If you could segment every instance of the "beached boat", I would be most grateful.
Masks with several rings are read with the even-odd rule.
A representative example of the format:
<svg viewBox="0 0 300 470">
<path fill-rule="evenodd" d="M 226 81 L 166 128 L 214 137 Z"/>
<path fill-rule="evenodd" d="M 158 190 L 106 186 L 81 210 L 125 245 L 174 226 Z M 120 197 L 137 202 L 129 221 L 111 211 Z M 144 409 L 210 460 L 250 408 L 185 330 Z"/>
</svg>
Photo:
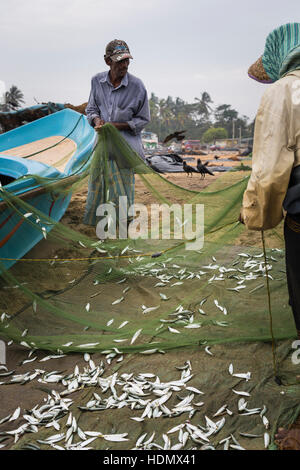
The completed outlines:
<svg viewBox="0 0 300 470">
<path fill-rule="evenodd" d="M 7 132 L 23 125 L 34 121 L 41 118 L 62 110 L 66 108 L 65 104 L 48 102 L 49 103 L 40 104 L 24 108 L 2 112 L 0 112 L 0 129 L 2 129 L 2 132 Z"/>
<path fill-rule="evenodd" d="M 93 128 L 89 125 L 85 116 L 69 109 L 65 109 L 0 135 L 0 181 L 5 192 L 15 195 L 55 221 L 59 221 L 64 214 L 69 204 L 71 197 L 71 193 L 54 198 L 52 192 L 46 191 L 47 179 L 41 185 L 34 176 L 48 178 L 52 185 L 68 187 L 81 176 L 89 164 L 89 159 L 96 142 L 96 134 Z M 7 269 L 22 257 L 43 238 L 43 231 L 37 230 L 23 217 L 8 205 L 4 194 L 0 192 L 0 261 Z M 43 230 L 50 231 L 54 225 L 46 225 Z M 36 223 L 36 217 L 31 221 Z"/>
</svg>

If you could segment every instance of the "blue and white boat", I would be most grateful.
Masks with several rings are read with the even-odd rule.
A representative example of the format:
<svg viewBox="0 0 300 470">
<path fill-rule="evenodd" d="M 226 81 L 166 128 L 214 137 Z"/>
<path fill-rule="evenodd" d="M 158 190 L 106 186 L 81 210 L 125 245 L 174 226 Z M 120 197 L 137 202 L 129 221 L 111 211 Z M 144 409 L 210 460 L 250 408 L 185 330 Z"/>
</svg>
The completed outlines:
<svg viewBox="0 0 300 470">
<path fill-rule="evenodd" d="M 45 189 L 48 180 L 43 180 L 42 186 L 34 176 L 49 178 L 50 184 L 70 186 L 88 167 L 90 163 L 90 158 L 97 139 L 97 134 L 89 124 L 85 116 L 70 109 L 65 109 L 0 135 L 0 181 L 4 192 L 0 190 L 0 263 L 7 269 L 21 258 L 43 238 L 43 231 L 36 229 L 30 221 L 30 217 L 25 218 L 10 206 L 5 196 L 16 195 L 30 205 L 56 222 L 62 218 L 70 202 L 71 193 L 54 197 L 51 191 Z M 50 224 L 45 226 L 43 230 L 49 231 L 54 226 Z M 33 218 L 31 222 L 37 222 Z"/>
</svg>

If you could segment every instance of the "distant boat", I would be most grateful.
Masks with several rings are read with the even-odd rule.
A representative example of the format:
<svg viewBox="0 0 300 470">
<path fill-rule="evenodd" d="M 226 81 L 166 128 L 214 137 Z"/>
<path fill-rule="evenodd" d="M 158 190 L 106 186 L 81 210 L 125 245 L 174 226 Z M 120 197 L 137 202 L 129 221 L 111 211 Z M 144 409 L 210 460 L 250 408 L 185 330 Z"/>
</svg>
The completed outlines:
<svg viewBox="0 0 300 470">
<path fill-rule="evenodd" d="M 85 116 L 70 109 L 65 109 L 0 135 L 0 181 L 3 189 L 10 194 L 15 195 L 55 221 L 60 221 L 70 203 L 71 193 L 54 198 L 52 193 L 48 191 L 45 186 L 38 183 L 34 176 L 49 178 L 51 183 L 60 186 L 70 187 L 89 166 L 89 158 L 97 141 L 97 134 L 89 124 Z M 12 266 L 17 260 L 21 258 L 43 238 L 43 232 L 49 232 L 54 226 L 45 224 L 44 229 L 39 230 L 35 228 L 37 216 L 26 214 L 25 219 L 10 207 L 0 190 L 0 261 L 6 269 Z M 25 215 L 24 209 L 19 209 Z"/>
</svg>

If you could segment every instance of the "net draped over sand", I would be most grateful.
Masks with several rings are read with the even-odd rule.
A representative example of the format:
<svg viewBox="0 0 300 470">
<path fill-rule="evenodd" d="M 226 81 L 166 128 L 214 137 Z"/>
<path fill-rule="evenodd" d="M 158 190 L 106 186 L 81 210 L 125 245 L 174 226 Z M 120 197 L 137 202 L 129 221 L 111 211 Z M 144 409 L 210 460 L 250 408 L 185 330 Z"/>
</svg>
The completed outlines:
<svg viewBox="0 0 300 470">
<path fill-rule="evenodd" d="M 107 182 L 106 165 L 109 154 L 113 154 L 118 167 L 133 168 L 140 181 L 152 195 L 152 202 L 157 204 L 204 205 L 204 246 L 198 250 L 187 249 L 187 240 L 172 238 L 177 226 L 176 216 L 171 214 L 171 239 L 118 239 L 102 241 L 72 230 L 32 208 L 28 202 L 14 196 L 4 189 L 3 198 L 11 209 L 18 212 L 30 229 L 41 230 L 44 224 L 54 225 L 46 238 L 57 247 L 56 258 L 22 261 L 8 271 L 2 266 L 2 308 L 7 314 L 0 324 L 1 336 L 29 348 L 49 351 L 53 354 L 97 352 L 118 370 L 124 357 L 129 359 L 129 370 L 149 369 L 169 380 L 176 380 L 176 367 L 183 356 L 190 359 L 193 365 L 194 385 L 203 390 L 204 411 L 199 410 L 195 416 L 210 415 L 225 403 L 235 414 L 226 416 L 226 425 L 218 433 L 218 441 L 236 431 L 263 435 L 265 429 L 259 414 L 244 416 L 237 409 L 238 396 L 232 389 L 242 390 L 250 394 L 251 408 L 266 406 L 272 413 L 271 434 L 278 424 L 288 424 L 297 416 L 300 392 L 295 380 L 297 367 L 291 360 L 291 345 L 295 337 L 295 328 L 288 301 L 285 272 L 282 226 L 267 233 L 267 271 L 261 247 L 244 245 L 245 229 L 238 221 L 242 198 L 248 179 L 232 172 L 224 174 L 201 192 L 187 190 L 172 183 L 149 168 L 130 148 L 114 127 L 106 125 L 102 128 L 97 146 L 90 158 L 89 166 L 72 189 L 78 192 L 91 171 L 102 174 L 104 186 Z M 265 275 L 269 276 L 274 334 L 277 342 L 277 367 L 283 386 L 275 384 Z M 150 423 L 136 422 L 128 420 L 128 407 L 121 412 L 120 432 L 130 425 L 132 441 L 141 433 L 142 425 L 151 430 Z M 175 425 L 189 418 L 187 413 L 178 418 L 157 419 L 157 429 L 165 432 L 166 423 Z M 37 178 L 40 184 L 59 195 L 71 189 L 53 187 L 54 182 Z M 235 372 L 251 372 L 251 380 L 234 377 L 228 368 L 232 362 Z M 82 411 L 82 420 L 91 426 L 94 414 Z M 106 413 L 107 423 L 114 419 L 115 409 L 107 409 Z M 8 307 L 12 288 L 15 298 L 13 311 Z M 43 278 L 48 280 L 47 290 L 41 288 L 38 281 Z M 197 227 L 194 212 L 189 223 Z M 33 270 L 36 274 L 36 283 L 29 274 Z M 95 448 L 106 448 L 102 441 Z M 51 431 L 43 429 L 43 438 Z M 126 448 L 126 444 L 119 444 L 117 448 Z M 88 395 L 97 389 L 92 386 Z M 76 399 L 79 405 L 81 394 Z"/>
</svg>

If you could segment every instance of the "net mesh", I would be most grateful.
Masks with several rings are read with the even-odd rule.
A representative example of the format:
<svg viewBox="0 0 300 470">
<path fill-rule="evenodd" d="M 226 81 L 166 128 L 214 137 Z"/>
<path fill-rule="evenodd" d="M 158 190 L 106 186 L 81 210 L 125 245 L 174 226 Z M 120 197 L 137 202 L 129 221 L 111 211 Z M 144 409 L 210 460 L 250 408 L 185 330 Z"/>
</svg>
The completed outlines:
<svg viewBox="0 0 300 470">
<path fill-rule="evenodd" d="M 174 378 L 174 367 L 183 356 L 191 359 L 202 388 L 208 396 L 206 413 L 213 413 L 223 401 L 236 408 L 236 399 L 230 390 L 235 387 L 227 367 L 232 362 L 243 372 L 252 371 L 254 378 L 247 390 L 252 393 L 252 406 L 266 405 L 272 412 L 272 434 L 278 424 L 285 425 L 293 421 L 299 412 L 299 389 L 296 383 L 297 366 L 291 362 L 291 344 L 295 337 L 295 328 L 289 305 L 286 283 L 282 225 L 266 233 L 267 253 L 267 268 L 264 261 L 259 233 L 249 232 L 238 221 L 242 198 L 250 175 L 240 172 L 226 172 L 213 183 L 200 192 L 182 188 L 152 170 L 132 150 L 114 127 L 106 123 L 99 134 L 98 144 L 92 153 L 62 181 L 32 175 L 44 196 L 55 200 L 82 193 L 89 175 L 97 175 L 104 187 L 105 202 L 109 202 L 108 167 L 111 154 L 119 169 L 134 169 L 136 181 L 148 195 L 146 203 L 148 214 L 154 209 L 160 222 L 155 238 L 151 237 L 151 219 L 146 222 L 146 232 L 140 232 L 138 222 L 135 227 L 136 237 L 99 240 L 94 227 L 81 231 L 72 230 L 62 222 L 57 222 L 33 205 L 32 198 L 14 195 L 4 185 L 1 189 L 0 224 L 5 220 L 9 233 L 21 221 L 28 232 L 37 231 L 47 239 L 42 242 L 48 245 L 50 255 L 44 258 L 27 256 L 8 269 L 9 259 L 1 259 L 1 312 L 0 331 L 2 338 L 16 342 L 30 349 L 50 351 L 54 353 L 87 352 L 108 358 L 116 367 L 120 358 L 128 357 L 127 370 L 152 366 L 167 379 Z M 227 433 L 240 431 L 256 433 L 262 420 L 257 415 L 249 419 L 236 415 L 225 430 L 220 432 L 219 439 Z M 283 390 L 275 383 L 272 362 L 272 349 L 266 286 L 266 275 L 269 275 L 274 335 L 276 340 L 278 373 L 284 386 Z M 188 220 L 195 238 L 184 239 L 184 206 L 188 203 L 193 209 Z M 204 206 L 204 245 L 194 245 L 202 233 L 194 208 L 198 205 Z M 161 211 L 163 207 L 174 207 L 166 223 Z M 139 190 L 135 195 L 135 204 L 145 202 Z M 135 423 L 132 438 L 137 437 L 142 428 Z M 122 411 L 121 428 L 125 426 L 126 411 Z M 108 409 L 107 415 L 108 423 L 114 412 Z M 163 430 L 165 423 L 162 419 L 158 426 Z M 166 227 L 171 233 L 164 239 Z M 100 442 L 97 448 L 106 448 Z M 85 414 L 83 420 L 91 419 Z"/>
</svg>

